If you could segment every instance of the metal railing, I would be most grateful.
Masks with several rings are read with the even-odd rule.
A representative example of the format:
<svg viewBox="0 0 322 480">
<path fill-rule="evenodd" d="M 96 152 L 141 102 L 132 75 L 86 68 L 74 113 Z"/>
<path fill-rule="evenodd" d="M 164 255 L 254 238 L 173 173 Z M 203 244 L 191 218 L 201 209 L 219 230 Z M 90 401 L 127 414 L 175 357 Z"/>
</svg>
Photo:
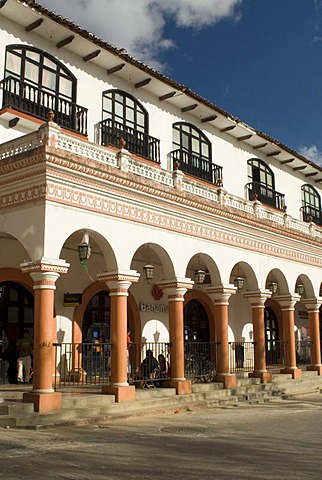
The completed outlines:
<svg viewBox="0 0 322 480">
<path fill-rule="evenodd" d="M 170 153 L 172 160 L 172 164 L 177 161 L 180 164 L 179 169 L 183 172 L 211 183 L 216 184 L 218 180 L 222 180 L 222 172 L 223 168 L 199 156 L 192 154 L 181 149 L 178 149 L 171 152 Z M 173 170 L 175 165 L 172 165 Z"/>
<path fill-rule="evenodd" d="M 56 371 L 54 384 L 55 388 L 60 387 L 100 384 L 109 384 L 110 368 L 111 343 L 55 343 L 55 359 Z"/>
<path fill-rule="evenodd" d="M 170 378 L 170 343 L 162 342 L 150 342 L 138 343 L 132 342 L 129 349 L 129 365 L 128 372 L 130 383 L 152 381 L 156 382 Z M 159 360 L 159 356 L 162 356 L 166 366 L 161 368 Z"/>
<path fill-rule="evenodd" d="M 286 356 L 286 347 L 287 343 L 286 341 L 272 340 L 268 340 L 266 343 L 266 365 L 268 369 L 280 368 L 285 366 Z"/>
<path fill-rule="evenodd" d="M 297 365 L 306 365 L 311 364 L 311 349 L 313 342 L 309 340 L 303 340 L 301 341 L 296 341 L 296 361 Z"/>
<path fill-rule="evenodd" d="M 160 163 L 160 140 L 157 139 L 145 133 L 116 121 L 111 119 L 107 119 L 99 122 L 100 144 L 104 146 L 112 145 L 118 148 L 120 147 L 120 141 L 123 137 L 125 141 L 125 148 L 130 152 L 152 160 L 156 163 Z"/>
<path fill-rule="evenodd" d="M 273 189 L 267 185 L 257 182 L 251 182 L 246 185 L 247 195 L 249 200 L 253 200 L 257 199 L 261 202 L 265 204 L 275 208 L 281 210 L 285 207 L 285 195 L 278 192 Z"/>
<path fill-rule="evenodd" d="M 250 372 L 254 370 L 254 349 L 255 345 L 254 342 L 229 342 L 229 363 L 230 373 L 236 373 L 241 371 L 246 372 Z"/>
<path fill-rule="evenodd" d="M 322 213 L 320 209 L 314 207 L 309 205 L 304 205 L 306 206 L 301 207 L 302 214 L 302 218 L 304 222 L 313 222 L 318 225 L 322 225 Z"/>
<path fill-rule="evenodd" d="M 184 344 L 185 366 L 185 377 L 193 382 L 198 381 L 209 382 L 214 381 L 216 374 L 217 343 L 213 342 L 187 342 Z"/>
<path fill-rule="evenodd" d="M 45 121 L 48 121 L 48 113 L 52 110 L 55 115 L 54 121 L 60 126 L 87 136 L 87 109 L 78 105 L 72 101 L 56 95 L 12 76 L 8 76 L 0 82 L 0 87 L 3 91 L 2 108 L 13 108 L 21 112 L 29 114 Z"/>
</svg>

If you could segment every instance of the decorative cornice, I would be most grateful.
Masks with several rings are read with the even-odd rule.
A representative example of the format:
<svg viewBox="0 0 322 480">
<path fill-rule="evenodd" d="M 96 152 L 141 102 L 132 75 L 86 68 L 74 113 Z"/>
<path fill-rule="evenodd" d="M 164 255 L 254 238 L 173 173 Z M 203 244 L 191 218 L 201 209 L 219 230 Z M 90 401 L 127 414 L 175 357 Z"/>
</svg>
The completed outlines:
<svg viewBox="0 0 322 480">
<path fill-rule="evenodd" d="M 67 273 L 68 269 L 70 265 L 64 260 L 58 259 L 54 259 L 42 258 L 38 260 L 33 260 L 27 261 L 21 264 L 20 265 L 21 269 L 23 273 L 44 272 L 58 273 L 61 274 Z"/>
</svg>

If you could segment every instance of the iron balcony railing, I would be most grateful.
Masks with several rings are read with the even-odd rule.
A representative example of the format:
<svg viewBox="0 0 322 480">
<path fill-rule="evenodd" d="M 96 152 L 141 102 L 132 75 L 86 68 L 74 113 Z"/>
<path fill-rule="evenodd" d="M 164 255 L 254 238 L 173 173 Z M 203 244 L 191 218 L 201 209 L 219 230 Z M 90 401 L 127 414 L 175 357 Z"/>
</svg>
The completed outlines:
<svg viewBox="0 0 322 480">
<path fill-rule="evenodd" d="M 65 128 L 83 135 L 87 135 L 87 109 L 77 105 L 69 100 L 53 94 L 12 76 L 8 76 L 0 82 L 0 87 L 3 91 L 2 108 L 12 108 L 22 112 L 46 121 L 48 118 L 48 112 L 53 111 L 55 115 L 54 121 L 59 125 Z"/>
<path fill-rule="evenodd" d="M 313 222 L 318 225 L 322 225 L 322 215 L 321 210 L 309 205 L 306 205 L 301 208 L 302 212 L 302 217 L 304 222 Z"/>
<path fill-rule="evenodd" d="M 275 191 L 275 190 L 268 186 L 264 184 L 257 182 L 251 182 L 246 185 L 247 192 L 249 200 L 253 200 L 257 199 L 261 202 L 265 204 L 280 210 L 283 210 L 285 206 L 285 195 Z"/>
<path fill-rule="evenodd" d="M 193 382 L 199 381 L 204 382 L 210 382 L 215 380 L 216 372 L 217 342 L 187 342 L 184 344 L 185 366 L 185 377 Z"/>
<path fill-rule="evenodd" d="M 222 180 L 222 172 L 223 168 L 215 164 L 210 161 L 200 157 L 201 156 L 194 155 L 181 149 L 178 149 L 171 152 L 170 153 L 172 161 L 172 167 L 174 170 L 174 163 L 177 162 L 180 164 L 179 169 L 183 172 L 191 175 L 195 177 L 206 181 L 211 183 L 216 184 L 218 180 Z"/>
<path fill-rule="evenodd" d="M 287 341 L 271 340 L 266 340 L 266 364 L 267 368 L 271 369 L 285 367 L 286 363 L 285 364 L 286 358 L 286 347 Z"/>
<path fill-rule="evenodd" d="M 160 163 L 160 140 L 157 139 L 143 132 L 111 119 L 106 119 L 99 123 L 100 139 L 100 144 L 104 146 L 112 145 L 119 148 L 121 139 L 125 139 L 125 148 L 130 152 L 149 159 L 156 163 Z"/>
<path fill-rule="evenodd" d="M 240 371 L 247 372 L 252 372 L 254 369 L 254 342 L 229 342 L 229 363 L 230 373 L 236 373 Z"/>
</svg>

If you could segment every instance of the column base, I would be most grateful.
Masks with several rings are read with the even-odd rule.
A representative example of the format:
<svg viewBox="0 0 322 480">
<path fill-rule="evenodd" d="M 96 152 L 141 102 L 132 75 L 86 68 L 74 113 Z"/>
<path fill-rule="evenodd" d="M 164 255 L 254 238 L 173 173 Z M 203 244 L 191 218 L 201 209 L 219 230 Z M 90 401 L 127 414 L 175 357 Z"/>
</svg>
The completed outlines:
<svg viewBox="0 0 322 480">
<path fill-rule="evenodd" d="M 23 401 L 29 403 L 34 403 L 34 408 L 36 412 L 43 412 L 47 411 L 60 410 L 62 402 L 61 401 L 61 393 L 57 392 L 47 393 L 41 393 L 25 392 L 23 395 Z"/>
<path fill-rule="evenodd" d="M 250 378 L 259 378 L 261 379 L 261 383 L 267 383 L 271 382 L 272 378 L 272 374 L 266 371 L 267 372 L 259 371 L 253 371 L 255 372 L 250 372 L 249 375 Z"/>
<path fill-rule="evenodd" d="M 164 386 L 167 388 L 175 388 L 176 390 L 176 394 L 179 395 L 183 395 L 192 393 L 192 384 L 190 380 L 171 380 L 164 382 Z"/>
<path fill-rule="evenodd" d="M 300 379 L 302 375 L 302 374 L 301 370 L 297 368 L 293 369 L 293 368 L 286 367 L 279 372 L 282 374 L 291 374 L 293 379 Z"/>
<path fill-rule="evenodd" d="M 135 387 L 133 386 L 119 386 L 107 385 L 103 385 L 102 388 L 102 393 L 105 394 L 110 394 L 115 396 L 115 401 L 119 403 L 121 402 L 130 401 L 134 401 L 135 399 Z"/>
<path fill-rule="evenodd" d="M 316 371 L 320 377 L 322 374 L 322 365 L 309 365 L 311 366 L 307 366 L 306 369 L 308 371 Z"/>
<path fill-rule="evenodd" d="M 216 377 L 216 382 L 224 383 L 223 384 L 225 389 L 231 388 L 235 388 L 237 385 L 237 380 L 236 375 L 232 374 L 218 374 Z"/>
</svg>

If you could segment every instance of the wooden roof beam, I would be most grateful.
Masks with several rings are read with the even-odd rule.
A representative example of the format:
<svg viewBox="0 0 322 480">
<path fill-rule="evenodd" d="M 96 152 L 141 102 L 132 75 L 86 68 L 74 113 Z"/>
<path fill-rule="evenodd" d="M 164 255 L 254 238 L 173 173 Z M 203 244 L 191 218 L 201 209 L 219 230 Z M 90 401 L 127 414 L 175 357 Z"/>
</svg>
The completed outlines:
<svg viewBox="0 0 322 480">
<path fill-rule="evenodd" d="M 212 115 L 211 115 L 207 117 L 205 117 L 201 119 L 201 123 L 204 123 L 212 121 L 218 118 L 218 115 L 214 114 Z"/>
<path fill-rule="evenodd" d="M 58 49 L 63 47 L 70 43 L 74 40 L 75 36 L 74 35 L 70 35 L 72 36 L 69 36 L 60 41 L 56 44 L 56 46 Z"/>
<path fill-rule="evenodd" d="M 298 171 L 303 170 L 308 167 L 306 166 L 308 165 L 301 165 L 303 166 L 295 167 L 294 166 L 293 171 Z"/>
<path fill-rule="evenodd" d="M 266 147 L 268 144 L 268 142 L 266 142 L 256 145 L 253 146 L 254 149 L 260 149 Z"/>
<path fill-rule="evenodd" d="M 281 152 L 282 154 L 281 150 L 276 150 L 272 152 L 268 152 L 266 155 L 267 157 L 276 156 L 280 154 Z"/>
<path fill-rule="evenodd" d="M 181 108 L 181 112 L 185 113 L 186 112 L 193 110 L 199 105 L 197 104 L 194 104 Z"/>
<path fill-rule="evenodd" d="M 163 95 L 159 96 L 159 100 L 162 101 L 166 100 L 173 97 L 176 93 L 176 91 L 172 91 L 168 93 Z"/>
<path fill-rule="evenodd" d="M 253 135 L 251 134 L 247 134 L 249 135 L 245 135 L 237 138 L 238 141 L 242 141 L 250 139 Z"/>
<path fill-rule="evenodd" d="M 235 128 L 236 128 L 237 125 L 232 125 L 225 127 L 220 130 L 220 131 L 224 133 L 225 132 L 233 130 Z"/>
<path fill-rule="evenodd" d="M 280 162 L 282 164 L 286 164 L 291 163 L 296 159 L 294 158 L 289 158 L 291 159 L 287 159 Z"/>
<path fill-rule="evenodd" d="M 148 78 L 147 78 L 139 82 L 134 85 L 136 89 L 137 88 L 140 88 L 150 83 L 152 79 L 150 77 Z"/>
<path fill-rule="evenodd" d="M 304 175 L 306 176 L 304 177 L 312 177 L 318 174 L 317 170 L 316 172 L 312 172 Z"/>
<path fill-rule="evenodd" d="M 115 66 L 108 69 L 107 68 L 107 72 L 109 75 L 117 72 L 123 69 L 125 65 L 125 63 L 120 63 L 122 64 L 115 65 Z"/>
<path fill-rule="evenodd" d="M 43 23 L 44 19 L 41 18 L 37 20 L 30 24 L 26 27 L 25 28 L 25 32 L 30 32 L 35 29 L 37 28 Z"/>
<path fill-rule="evenodd" d="M 97 57 L 101 52 L 101 50 L 97 50 L 83 57 L 83 61 L 86 62 L 91 60 Z"/>
</svg>

